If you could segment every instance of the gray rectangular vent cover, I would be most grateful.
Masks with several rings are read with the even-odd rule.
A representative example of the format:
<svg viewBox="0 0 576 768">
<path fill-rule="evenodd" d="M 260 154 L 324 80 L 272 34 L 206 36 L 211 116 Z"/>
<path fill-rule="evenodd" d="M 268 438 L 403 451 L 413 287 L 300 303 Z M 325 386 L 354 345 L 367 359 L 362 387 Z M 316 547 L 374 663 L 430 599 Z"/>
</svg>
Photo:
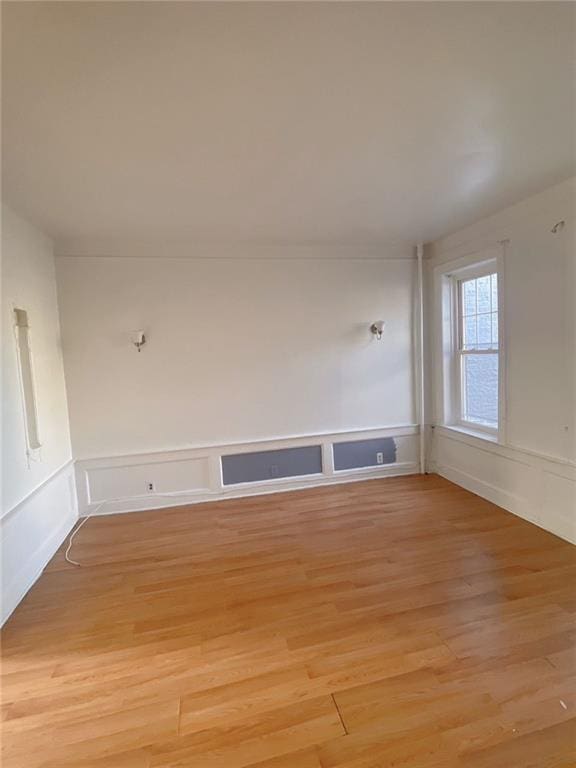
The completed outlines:
<svg viewBox="0 0 576 768">
<path fill-rule="evenodd" d="M 322 455 L 320 446 L 306 446 L 264 451 L 221 456 L 223 481 L 224 485 L 231 485 L 241 483 L 262 481 L 280 478 L 285 478 L 322 473 Z"/>
<path fill-rule="evenodd" d="M 394 438 L 387 437 L 373 439 L 335 443 L 333 447 L 334 465 L 335 471 L 375 466 L 381 464 L 390 464 L 396 462 L 396 443 Z M 381 461 L 378 461 L 378 454 L 382 454 Z"/>
</svg>

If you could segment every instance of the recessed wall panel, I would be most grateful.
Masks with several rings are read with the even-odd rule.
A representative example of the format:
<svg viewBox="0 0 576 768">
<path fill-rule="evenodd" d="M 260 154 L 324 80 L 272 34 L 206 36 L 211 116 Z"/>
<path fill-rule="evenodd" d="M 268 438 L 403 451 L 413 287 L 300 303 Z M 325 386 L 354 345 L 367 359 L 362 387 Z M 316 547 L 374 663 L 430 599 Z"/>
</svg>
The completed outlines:
<svg viewBox="0 0 576 768">
<path fill-rule="evenodd" d="M 336 471 L 376 466 L 382 464 L 396 463 L 396 442 L 394 438 L 385 437 L 366 440 L 342 442 L 333 444 L 334 467 Z"/>
<path fill-rule="evenodd" d="M 285 478 L 322 473 L 322 458 L 320 446 L 304 446 L 275 450 L 263 451 L 222 456 L 222 473 L 224 485 L 230 485 L 249 482 L 256 482 L 280 478 Z"/>
<path fill-rule="evenodd" d="M 142 496 L 152 493 L 156 494 L 205 490 L 209 488 L 209 463 L 206 457 L 178 461 L 150 462 L 138 464 L 87 469 L 87 475 L 90 501 L 94 502 Z M 149 484 L 153 485 L 153 490 L 149 491 Z"/>
</svg>

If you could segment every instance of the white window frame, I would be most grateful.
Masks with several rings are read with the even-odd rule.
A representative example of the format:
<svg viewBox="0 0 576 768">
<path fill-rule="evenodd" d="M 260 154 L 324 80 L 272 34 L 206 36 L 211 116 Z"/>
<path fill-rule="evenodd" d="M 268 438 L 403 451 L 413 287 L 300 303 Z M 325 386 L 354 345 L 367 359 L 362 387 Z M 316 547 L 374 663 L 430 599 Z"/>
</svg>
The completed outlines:
<svg viewBox="0 0 576 768">
<path fill-rule="evenodd" d="M 504 259 L 503 248 L 499 247 L 471 254 L 451 262 L 439 265 L 434 271 L 436 306 L 436 330 L 437 334 L 436 355 L 436 423 L 444 427 L 457 430 L 501 444 L 505 444 L 505 350 L 504 293 Z M 497 273 L 498 284 L 498 424 L 495 428 L 462 419 L 462 356 L 468 353 L 462 351 L 460 346 L 462 337 L 460 303 L 460 281 Z M 483 353 L 474 350 L 474 354 Z"/>
</svg>

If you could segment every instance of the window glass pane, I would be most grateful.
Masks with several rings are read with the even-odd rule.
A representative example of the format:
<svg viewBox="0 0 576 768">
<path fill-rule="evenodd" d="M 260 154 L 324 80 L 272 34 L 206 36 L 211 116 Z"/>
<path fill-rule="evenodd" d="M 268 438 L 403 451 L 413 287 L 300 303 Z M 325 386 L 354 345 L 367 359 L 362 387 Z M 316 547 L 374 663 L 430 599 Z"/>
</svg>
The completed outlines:
<svg viewBox="0 0 576 768">
<path fill-rule="evenodd" d="M 476 349 L 486 350 L 494 348 L 498 348 L 497 317 L 498 297 L 497 292 L 497 276 L 496 273 L 460 282 L 460 310 L 462 314 L 460 318 L 460 326 L 462 330 L 462 348 L 467 351 Z"/>
<path fill-rule="evenodd" d="M 476 289 L 475 280 L 463 281 L 463 311 L 464 315 L 476 314 Z"/>
<path fill-rule="evenodd" d="M 462 418 L 467 421 L 496 428 L 498 424 L 498 354 L 468 354 L 462 356 L 462 387 L 463 393 Z"/>
<path fill-rule="evenodd" d="M 463 326 L 464 330 L 464 348 L 467 349 L 472 348 L 476 345 L 477 341 L 476 320 L 476 316 L 473 315 L 472 317 L 465 317 Z"/>
<path fill-rule="evenodd" d="M 491 282 L 490 275 L 485 276 L 477 279 L 477 309 L 478 313 L 489 312 L 491 311 Z"/>
<path fill-rule="evenodd" d="M 478 315 L 478 336 L 477 340 L 480 348 L 489 348 L 492 342 L 491 321 L 491 314 Z"/>
</svg>

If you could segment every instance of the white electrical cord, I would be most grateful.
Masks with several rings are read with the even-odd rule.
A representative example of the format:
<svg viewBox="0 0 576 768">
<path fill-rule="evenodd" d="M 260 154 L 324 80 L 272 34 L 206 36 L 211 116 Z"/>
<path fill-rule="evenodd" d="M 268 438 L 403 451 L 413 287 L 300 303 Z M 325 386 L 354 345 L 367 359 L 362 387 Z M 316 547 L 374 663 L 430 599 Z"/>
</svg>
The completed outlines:
<svg viewBox="0 0 576 768">
<path fill-rule="evenodd" d="M 98 505 L 85 516 L 77 527 L 73 531 L 70 535 L 65 553 L 65 560 L 71 564 L 81 568 L 82 564 L 74 560 L 69 556 L 70 551 L 72 547 L 73 541 L 79 531 L 91 517 L 97 514 L 106 504 L 114 502 L 123 502 L 141 499 L 144 497 L 139 496 L 137 497 L 127 497 L 111 499 L 102 502 Z M 186 492 L 170 492 L 165 493 L 154 493 L 151 497 L 181 497 L 187 495 Z M 150 496 L 146 496 L 145 498 L 150 498 Z"/>
<path fill-rule="evenodd" d="M 85 517 L 84 517 L 80 523 L 71 534 L 68 541 L 68 545 L 65 554 L 65 560 L 70 563 L 78 567 L 82 567 L 80 563 L 76 561 L 69 557 L 70 552 L 74 538 L 86 522 L 104 506 L 106 502 L 103 502 L 93 510 Z"/>
</svg>

